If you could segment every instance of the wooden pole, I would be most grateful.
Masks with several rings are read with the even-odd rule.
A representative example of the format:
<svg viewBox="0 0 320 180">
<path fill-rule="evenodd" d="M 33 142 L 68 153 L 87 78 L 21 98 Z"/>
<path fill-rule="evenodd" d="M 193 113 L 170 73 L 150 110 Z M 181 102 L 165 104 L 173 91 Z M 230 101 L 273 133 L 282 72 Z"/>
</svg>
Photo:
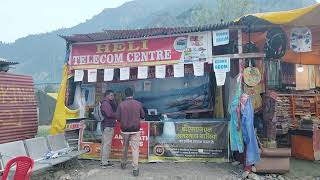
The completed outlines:
<svg viewBox="0 0 320 180">
<path fill-rule="evenodd" d="M 240 29 L 238 29 L 238 54 L 242 54 L 243 53 L 242 38 L 242 30 Z M 239 60 L 239 73 L 242 75 L 244 67 L 243 66 L 244 60 L 245 59 L 241 58 Z"/>
</svg>

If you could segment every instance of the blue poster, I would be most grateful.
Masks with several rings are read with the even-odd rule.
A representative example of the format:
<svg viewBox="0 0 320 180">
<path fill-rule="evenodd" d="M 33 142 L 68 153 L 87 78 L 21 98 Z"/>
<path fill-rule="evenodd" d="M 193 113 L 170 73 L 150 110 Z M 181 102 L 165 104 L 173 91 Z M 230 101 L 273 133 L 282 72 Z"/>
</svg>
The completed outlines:
<svg viewBox="0 0 320 180">
<path fill-rule="evenodd" d="M 108 88 L 116 92 L 123 92 L 128 86 L 134 90 L 134 98 L 141 102 L 146 112 L 148 112 L 148 109 L 155 109 L 159 113 L 179 112 L 182 111 L 198 109 L 203 109 L 208 108 L 209 104 L 209 77 L 207 76 L 193 77 L 195 76 L 186 76 L 188 77 L 177 78 L 155 79 L 151 79 L 131 81 L 124 82 L 118 83 L 112 83 L 108 84 Z"/>
</svg>

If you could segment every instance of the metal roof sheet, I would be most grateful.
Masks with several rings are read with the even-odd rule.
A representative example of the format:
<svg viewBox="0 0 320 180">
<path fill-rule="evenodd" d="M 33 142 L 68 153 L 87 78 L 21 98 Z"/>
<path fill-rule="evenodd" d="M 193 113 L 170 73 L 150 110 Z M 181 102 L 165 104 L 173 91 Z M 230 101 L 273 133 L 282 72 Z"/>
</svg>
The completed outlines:
<svg viewBox="0 0 320 180">
<path fill-rule="evenodd" d="M 38 123 L 37 112 L 37 103 L 35 98 L 35 94 L 34 90 L 32 77 L 30 76 L 19 75 L 0 72 L 0 144 L 34 137 L 37 132 Z"/>
<path fill-rule="evenodd" d="M 126 39 L 141 38 L 154 36 L 169 35 L 188 33 L 194 32 L 198 32 L 216 30 L 227 28 L 239 25 L 239 22 L 227 22 L 229 23 L 212 24 L 199 26 L 187 27 L 175 27 L 153 28 L 140 29 L 122 30 L 104 30 L 103 32 L 99 32 L 86 34 L 76 34 L 69 36 L 60 36 L 63 38 L 67 41 L 72 43 L 77 42 L 91 42 L 98 41 L 113 40 Z"/>
<path fill-rule="evenodd" d="M 11 65 L 20 64 L 17 62 L 11 62 L 3 58 L 0 58 L 0 66 L 3 65 Z"/>
</svg>

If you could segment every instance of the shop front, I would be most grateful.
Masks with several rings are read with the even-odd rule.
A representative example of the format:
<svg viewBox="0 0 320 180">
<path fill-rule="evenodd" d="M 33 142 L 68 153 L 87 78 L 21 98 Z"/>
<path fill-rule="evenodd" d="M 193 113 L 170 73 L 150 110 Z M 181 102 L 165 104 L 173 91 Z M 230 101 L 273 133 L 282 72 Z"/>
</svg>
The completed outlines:
<svg viewBox="0 0 320 180">
<path fill-rule="evenodd" d="M 251 29 L 251 34 L 246 34 L 246 39 L 249 39 L 256 48 L 266 53 L 266 57 L 264 60 L 266 91 L 263 98 L 263 108 L 260 125 L 262 128 L 260 135 L 262 143 L 269 147 L 290 147 L 292 156 L 300 159 L 313 160 L 320 160 L 319 132 L 320 128 L 320 114 L 319 83 L 320 77 L 319 60 L 320 56 L 319 52 L 319 33 L 320 23 L 313 20 L 319 18 L 320 5 L 317 4 L 312 6 L 286 12 L 279 12 L 255 14 L 241 18 L 240 21 L 245 22 Z"/>
<path fill-rule="evenodd" d="M 208 27 L 202 30 L 188 29 L 171 35 L 151 36 L 154 30 L 131 30 L 115 33 L 109 38 L 105 32 L 106 37 L 99 40 L 98 34 L 78 35 L 64 37 L 67 42 L 67 63 L 64 76 L 65 84 L 65 105 L 69 108 L 65 111 L 66 126 L 64 130 L 69 142 L 73 142 L 75 148 L 87 149 L 88 153 L 84 154 L 81 158 L 100 159 L 101 133 L 101 128 L 98 121 L 94 119 L 92 112 L 97 103 L 101 101 L 106 90 L 114 90 L 117 105 L 124 99 L 124 90 L 129 87 L 134 90 L 134 98 L 142 103 L 146 115 L 145 120 L 141 122 L 140 161 L 156 162 L 161 161 L 216 161 L 223 162 L 229 159 L 228 123 L 227 110 L 229 95 L 229 90 L 224 89 L 224 85 L 231 86 L 230 78 L 239 72 L 239 63 L 234 63 L 230 56 L 221 56 L 221 54 L 237 54 L 237 52 L 224 52 L 232 43 L 237 42 L 238 30 L 231 30 L 225 25 Z M 123 141 L 119 125 L 117 123 L 112 143 L 111 159 L 117 160 L 121 157 Z M 68 112 L 72 109 L 77 110 L 78 116 L 68 116 Z M 142 34 L 147 32 L 149 38 Z M 83 39 L 88 36 L 93 38 Z M 168 31 L 174 29 L 164 29 Z"/>
</svg>

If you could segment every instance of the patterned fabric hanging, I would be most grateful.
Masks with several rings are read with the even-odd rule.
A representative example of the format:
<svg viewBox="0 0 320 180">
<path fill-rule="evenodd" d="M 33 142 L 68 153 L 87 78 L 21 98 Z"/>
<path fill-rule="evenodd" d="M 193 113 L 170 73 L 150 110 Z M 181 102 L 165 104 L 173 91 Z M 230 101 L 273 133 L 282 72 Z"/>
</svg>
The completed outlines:
<svg viewBox="0 0 320 180">
<path fill-rule="evenodd" d="M 312 51 L 312 34 L 310 29 L 306 27 L 301 27 L 297 28 L 292 28 L 290 34 L 290 48 L 295 52 L 308 52 Z"/>
</svg>

